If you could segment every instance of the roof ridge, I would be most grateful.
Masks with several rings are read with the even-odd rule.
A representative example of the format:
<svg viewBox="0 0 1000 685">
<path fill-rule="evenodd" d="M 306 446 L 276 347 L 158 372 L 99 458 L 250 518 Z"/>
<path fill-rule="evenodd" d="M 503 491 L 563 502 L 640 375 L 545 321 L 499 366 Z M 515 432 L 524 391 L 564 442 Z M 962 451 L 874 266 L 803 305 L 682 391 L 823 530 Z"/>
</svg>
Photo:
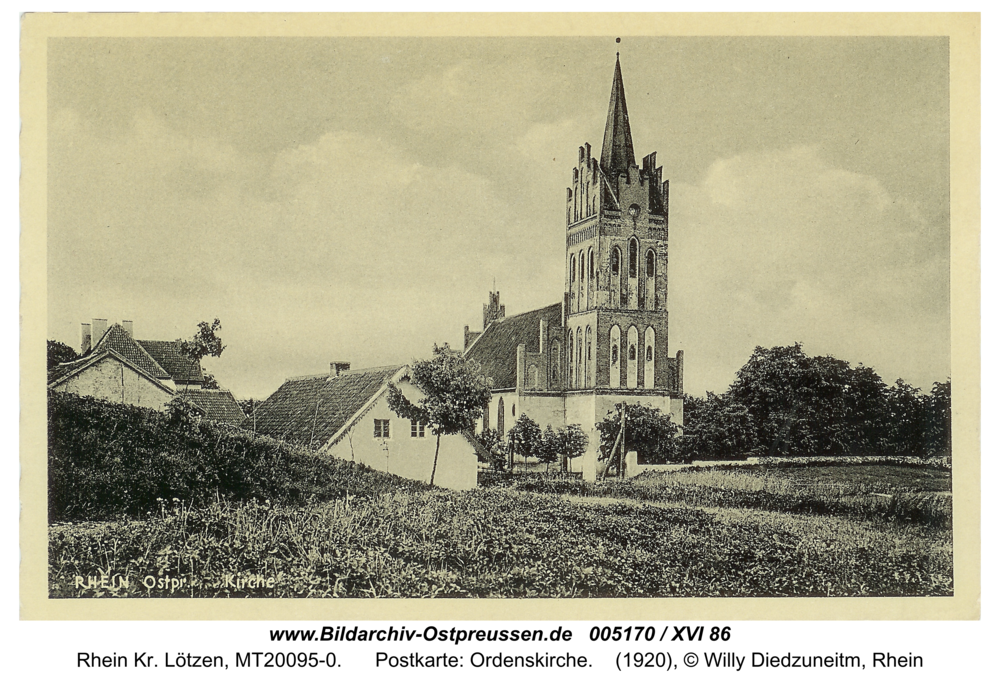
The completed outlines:
<svg viewBox="0 0 1000 685">
<path fill-rule="evenodd" d="M 560 303 L 557 302 L 552 304 L 523 312 L 491 322 L 500 324 L 519 318 L 538 313 L 544 310 L 560 306 Z"/>
<path fill-rule="evenodd" d="M 344 376 L 387 371 L 399 369 L 409 365 L 404 363 L 400 363 L 373 367 L 369 367 L 342 371 L 337 375 L 331 375 L 328 373 L 314 374 L 286 377 L 285 382 L 293 381 L 314 380 L 343 377 Z"/>
</svg>

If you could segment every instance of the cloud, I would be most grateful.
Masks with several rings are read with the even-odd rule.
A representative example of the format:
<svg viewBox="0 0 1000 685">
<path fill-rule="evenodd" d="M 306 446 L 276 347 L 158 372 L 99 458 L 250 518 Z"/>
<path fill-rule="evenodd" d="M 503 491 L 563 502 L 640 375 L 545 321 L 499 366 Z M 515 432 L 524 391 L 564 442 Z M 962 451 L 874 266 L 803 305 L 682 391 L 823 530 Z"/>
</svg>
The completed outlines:
<svg viewBox="0 0 1000 685">
<path fill-rule="evenodd" d="M 140 336 L 173 338 L 189 334 L 198 320 L 221 317 L 229 346 L 224 358 L 212 361 L 211 370 L 238 393 L 266 397 L 286 376 L 321 371 L 334 355 L 362 366 L 405 361 L 428 354 L 432 342 L 460 341 L 462 324 L 477 326 L 479 303 L 497 276 L 502 287 L 515 283 L 528 296 L 526 304 L 508 297 L 512 307 L 535 306 L 559 299 L 561 259 L 532 248 L 539 227 L 498 196 L 493 180 L 453 164 L 431 165 L 376 137 L 337 130 L 271 157 L 239 155 L 217 142 L 183 134 L 148 116 L 139 116 L 122 136 L 110 140 L 93 133 L 68 111 L 51 137 L 55 147 L 54 181 L 61 190 L 50 217 L 49 251 L 50 325 L 56 338 L 76 343 L 78 322 L 92 317 L 133 318 Z M 540 302 L 532 301 L 550 285 L 552 292 Z M 560 248 L 561 231 L 554 230 L 554 251 Z"/>
<path fill-rule="evenodd" d="M 716 160 L 699 184 L 672 187 L 670 300 L 672 347 L 687 348 L 690 390 L 724 390 L 755 345 L 768 346 L 802 341 L 810 354 L 828 354 L 874 366 L 890 382 L 899 376 L 926 386 L 949 375 L 949 227 L 930 223 L 916 201 L 890 195 L 877 178 L 833 167 L 822 159 L 815 148 L 799 147 Z"/>
</svg>

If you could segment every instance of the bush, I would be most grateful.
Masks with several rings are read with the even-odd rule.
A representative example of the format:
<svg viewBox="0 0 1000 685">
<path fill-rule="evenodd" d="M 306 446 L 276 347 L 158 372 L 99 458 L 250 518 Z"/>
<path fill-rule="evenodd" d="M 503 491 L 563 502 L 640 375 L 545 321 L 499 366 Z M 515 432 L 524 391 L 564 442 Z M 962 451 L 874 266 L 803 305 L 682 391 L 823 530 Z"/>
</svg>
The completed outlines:
<svg viewBox="0 0 1000 685">
<path fill-rule="evenodd" d="M 604 461 L 613 457 L 611 452 L 620 431 L 622 410 L 625 412 L 625 451 L 636 451 L 640 464 L 659 464 L 689 461 L 681 454 L 678 436 L 680 429 L 672 420 L 670 416 L 663 413 L 660 409 L 640 404 L 618 403 L 597 426 L 601 434 L 600 457 Z"/>
<path fill-rule="evenodd" d="M 496 470 L 502 470 L 506 468 L 507 462 L 507 445 L 504 440 L 504 436 L 501 431 L 494 429 L 486 429 L 479 434 L 478 439 L 485 449 L 489 452 L 490 458 L 490 466 Z"/>
<path fill-rule="evenodd" d="M 196 419 L 179 406 L 172 406 L 167 413 L 58 392 L 48 393 L 49 520 L 103 520 L 121 517 L 144 517 L 159 510 L 162 502 L 180 501 L 197 507 L 220 498 L 237 501 L 254 499 L 297 504 L 352 494 L 364 496 L 402 489 L 423 489 L 427 486 L 224 425 Z"/>
</svg>

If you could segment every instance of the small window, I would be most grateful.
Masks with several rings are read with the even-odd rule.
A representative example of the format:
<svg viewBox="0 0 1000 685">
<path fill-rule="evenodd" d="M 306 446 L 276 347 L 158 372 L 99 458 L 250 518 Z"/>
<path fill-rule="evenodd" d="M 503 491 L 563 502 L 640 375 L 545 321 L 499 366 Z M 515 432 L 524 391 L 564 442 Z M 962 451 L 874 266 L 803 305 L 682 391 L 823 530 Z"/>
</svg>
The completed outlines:
<svg viewBox="0 0 1000 685">
<path fill-rule="evenodd" d="M 421 438 L 425 437 L 425 424 L 416 420 L 411 419 L 411 438 Z"/>
<path fill-rule="evenodd" d="M 620 271 L 620 251 L 616 248 L 612 251 L 611 258 L 611 271 L 613 275 L 618 275 Z"/>
<path fill-rule="evenodd" d="M 611 364 L 618 364 L 618 349 L 617 345 L 613 345 L 611 351 Z"/>
<path fill-rule="evenodd" d="M 646 257 L 646 274 L 648 278 L 655 276 L 655 256 L 653 251 L 648 251 Z"/>
<path fill-rule="evenodd" d="M 570 259 L 570 282 L 575 284 L 576 272 L 576 258 L 574 254 Z"/>
<path fill-rule="evenodd" d="M 594 253 L 592 249 L 591 249 L 588 255 L 589 269 L 589 279 L 592 280 L 594 279 Z"/>
<path fill-rule="evenodd" d="M 652 361 L 653 359 L 653 349 L 651 345 L 648 345 L 646 351 L 646 361 Z"/>
<path fill-rule="evenodd" d="M 635 345 L 630 345 L 629 348 L 629 360 L 632 361 L 636 360 L 636 349 Z"/>
<path fill-rule="evenodd" d="M 386 419 L 374 419 L 374 438 L 381 439 L 390 439 L 390 420 Z"/>
</svg>

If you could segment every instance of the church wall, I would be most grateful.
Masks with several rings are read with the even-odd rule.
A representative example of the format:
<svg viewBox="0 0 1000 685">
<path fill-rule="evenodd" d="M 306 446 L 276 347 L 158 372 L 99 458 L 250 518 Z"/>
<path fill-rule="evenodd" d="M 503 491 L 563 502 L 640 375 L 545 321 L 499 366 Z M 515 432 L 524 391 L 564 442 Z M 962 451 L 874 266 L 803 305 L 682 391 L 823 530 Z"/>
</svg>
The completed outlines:
<svg viewBox="0 0 1000 685">
<path fill-rule="evenodd" d="M 683 427 L 684 421 L 684 412 L 683 399 L 680 397 L 674 397 L 670 399 L 670 412 L 673 422 Z"/>
<path fill-rule="evenodd" d="M 584 480 L 593 482 L 597 476 L 598 462 L 597 458 L 600 441 L 600 436 L 596 428 L 595 415 L 602 396 L 589 392 L 567 393 L 565 401 L 565 425 L 579 424 L 584 432 L 588 437 L 588 447 L 584 455 L 571 461 L 570 468 L 573 472 L 582 473 Z"/>
<path fill-rule="evenodd" d="M 537 423 L 543 431 L 549 425 L 556 429 L 566 425 L 565 402 L 563 395 L 559 394 L 529 394 L 521 395 L 518 402 L 517 417 L 512 417 L 515 421 L 521 414 L 525 414 Z M 513 426 L 512 422 L 507 428 L 508 431 Z"/>
<path fill-rule="evenodd" d="M 517 411 L 518 396 L 512 388 L 511 390 L 502 392 L 494 391 L 491 397 L 488 410 L 489 420 L 488 428 L 492 430 L 498 430 L 498 415 L 501 401 L 503 402 L 504 412 L 504 424 L 503 429 L 504 435 L 511 428 L 516 420 L 517 416 L 512 414 L 512 411 Z M 483 427 L 483 422 L 481 419 L 479 429 L 481 431 Z"/>
</svg>

